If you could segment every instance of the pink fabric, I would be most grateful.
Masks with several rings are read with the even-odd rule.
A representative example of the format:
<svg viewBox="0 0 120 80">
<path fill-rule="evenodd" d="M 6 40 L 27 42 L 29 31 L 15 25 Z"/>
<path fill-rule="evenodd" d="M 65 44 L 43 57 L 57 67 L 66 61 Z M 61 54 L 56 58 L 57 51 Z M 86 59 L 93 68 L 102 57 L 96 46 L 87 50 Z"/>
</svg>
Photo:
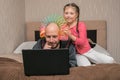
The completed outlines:
<svg viewBox="0 0 120 80">
<path fill-rule="evenodd" d="M 84 23 L 85 22 L 79 22 L 78 29 L 79 33 L 78 35 L 78 32 L 76 30 L 76 26 L 75 26 L 70 29 L 72 34 L 77 37 L 75 42 L 72 43 L 74 43 L 78 53 L 81 54 L 83 54 L 89 51 L 91 48 L 89 44 L 87 36 L 86 27 Z M 78 36 L 79 35 L 79 38 Z"/>
</svg>

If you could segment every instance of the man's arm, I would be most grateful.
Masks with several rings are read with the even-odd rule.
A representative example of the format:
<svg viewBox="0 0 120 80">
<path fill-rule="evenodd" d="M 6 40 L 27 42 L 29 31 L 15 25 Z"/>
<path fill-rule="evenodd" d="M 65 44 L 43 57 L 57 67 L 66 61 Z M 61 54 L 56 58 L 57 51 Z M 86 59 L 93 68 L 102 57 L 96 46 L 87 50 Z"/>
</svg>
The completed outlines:
<svg viewBox="0 0 120 80">
<path fill-rule="evenodd" d="M 42 46 L 41 41 L 41 39 L 39 39 L 35 45 L 34 45 L 32 49 L 34 50 L 38 50 L 41 49 L 41 44 Z"/>
<path fill-rule="evenodd" d="M 77 66 L 76 53 L 76 51 L 74 45 L 71 44 L 69 47 L 69 62 L 71 67 L 73 67 Z"/>
</svg>

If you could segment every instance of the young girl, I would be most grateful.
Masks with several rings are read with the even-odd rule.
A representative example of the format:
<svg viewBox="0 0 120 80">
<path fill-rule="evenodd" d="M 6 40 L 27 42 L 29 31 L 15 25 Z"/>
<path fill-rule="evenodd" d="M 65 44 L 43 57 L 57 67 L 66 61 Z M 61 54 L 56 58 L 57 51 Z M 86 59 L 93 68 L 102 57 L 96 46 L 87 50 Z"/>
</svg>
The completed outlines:
<svg viewBox="0 0 120 80">
<path fill-rule="evenodd" d="M 84 23 L 85 22 L 79 22 L 79 11 L 80 11 L 78 6 L 74 3 L 70 3 L 65 5 L 63 10 L 64 12 L 64 19 L 66 20 L 66 24 L 63 26 L 61 26 L 65 28 L 63 29 L 65 34 L 69 35 L 68 36 L 72 41 L 75 46 L 77 53 L 76 55 L 77 61 L 78 66 L 87 66 L 91 65 L 91 61 L 93 63 L 99 64 L 100 63 L 113 63 L 114 61 L 115 60 L 111 57 L 107 55 L 103 54 L 99 52 L 97 52 L 91 48 L 87 37 L 86 27 Z"/>
</svg>

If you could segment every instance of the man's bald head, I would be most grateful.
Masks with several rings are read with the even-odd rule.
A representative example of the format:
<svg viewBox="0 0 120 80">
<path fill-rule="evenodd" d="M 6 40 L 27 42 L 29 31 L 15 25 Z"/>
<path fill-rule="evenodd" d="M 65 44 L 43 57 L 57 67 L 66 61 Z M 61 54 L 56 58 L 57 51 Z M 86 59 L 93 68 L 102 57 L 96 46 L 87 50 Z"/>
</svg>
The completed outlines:
<svg viewBox="0 0 120 80">
<path fill-rule="evenodd" d="M 45 29 L 45 33 L 52 32 L 50 33 L 55 32 L 58 34 L 59 32 L 59 26 L 58 28 L 57 24 L 53 23 L 51 23 L 47 25 Z"/>
</svg>

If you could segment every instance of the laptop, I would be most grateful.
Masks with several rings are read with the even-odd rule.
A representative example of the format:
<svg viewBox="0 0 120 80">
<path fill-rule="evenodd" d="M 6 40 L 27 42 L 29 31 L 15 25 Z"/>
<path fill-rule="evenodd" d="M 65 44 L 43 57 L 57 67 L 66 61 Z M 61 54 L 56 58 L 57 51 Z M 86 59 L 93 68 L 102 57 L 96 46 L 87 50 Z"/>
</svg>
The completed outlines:
<svg viewBox="0 0 120 80">
<path fill-rule="evenodd" d="M 22 50 L 23 62 L 24 68 L 24 72 L 26 76 L 42 75 L 65 75 L 69 74 L 69 50 L 67 49 L 45 49 L 37 50 L 33 50 L 27 49 L 29 50 Z"/>
</svg>

